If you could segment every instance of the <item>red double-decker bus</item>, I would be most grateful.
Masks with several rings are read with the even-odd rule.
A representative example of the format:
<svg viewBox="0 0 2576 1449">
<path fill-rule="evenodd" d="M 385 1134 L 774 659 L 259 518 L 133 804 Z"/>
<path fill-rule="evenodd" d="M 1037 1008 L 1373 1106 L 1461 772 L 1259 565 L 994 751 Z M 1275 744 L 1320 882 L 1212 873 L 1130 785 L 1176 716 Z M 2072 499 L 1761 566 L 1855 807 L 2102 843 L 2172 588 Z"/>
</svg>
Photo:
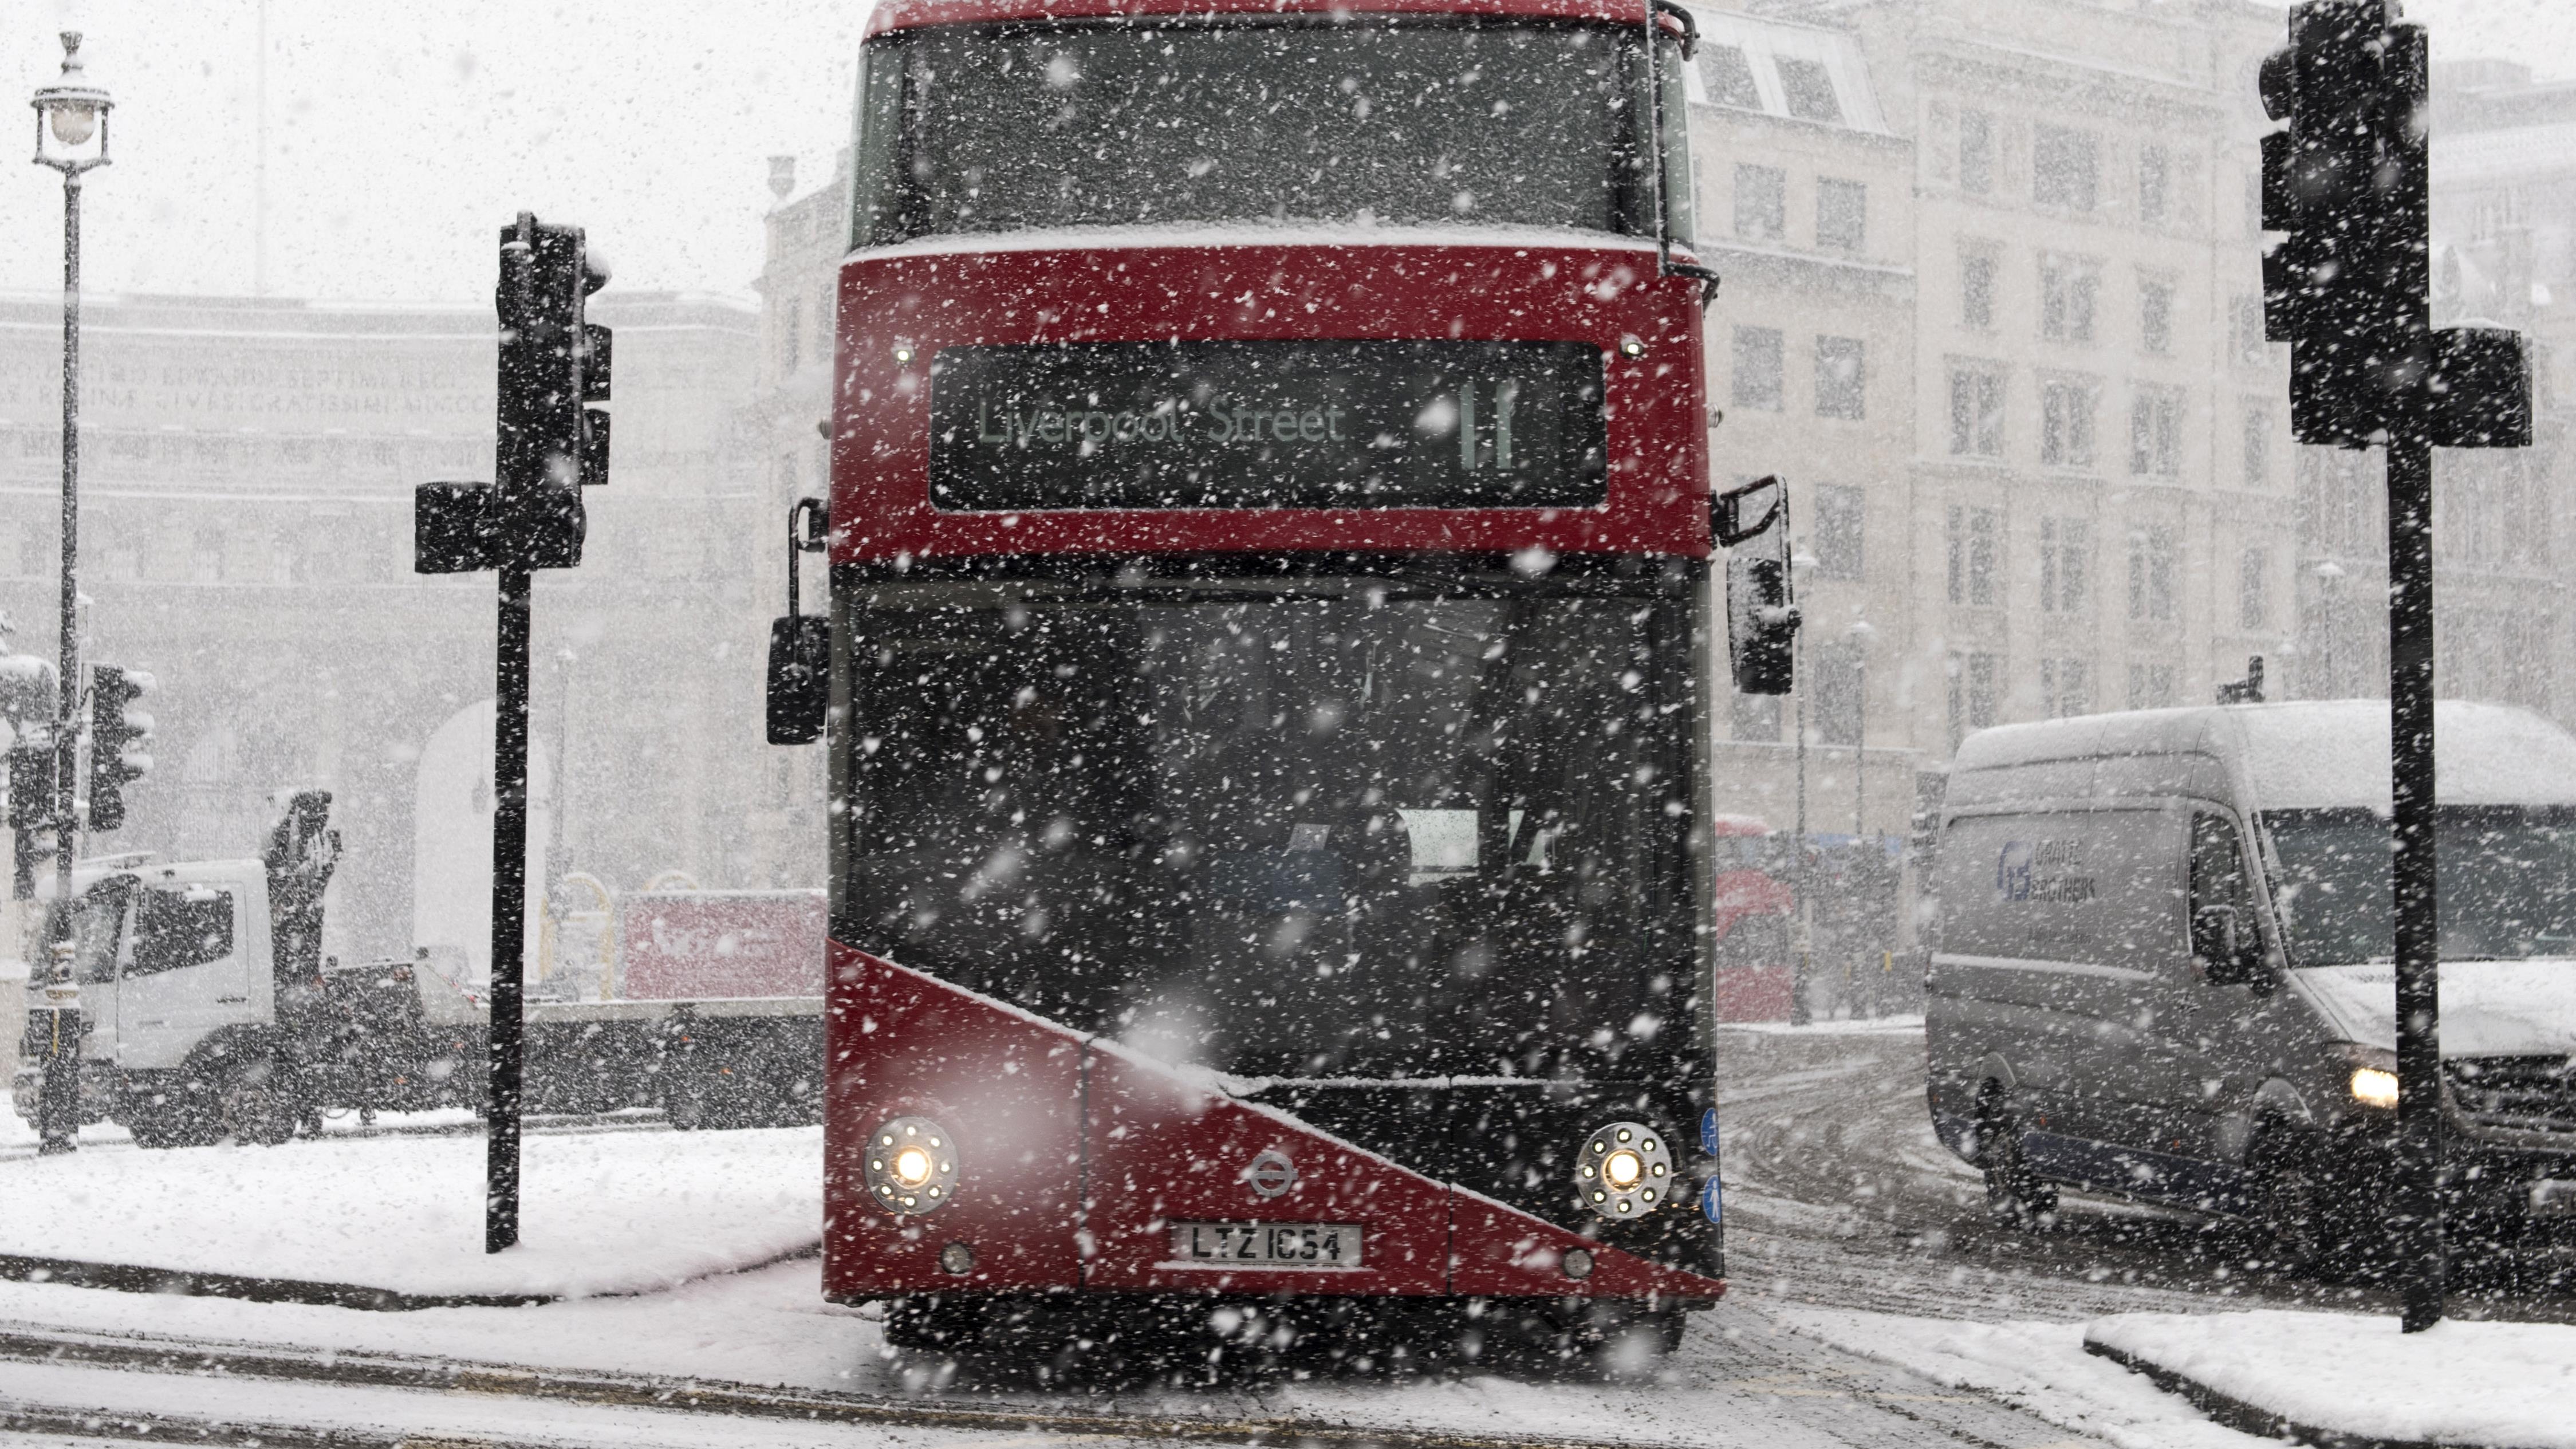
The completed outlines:
<svg viewBox="0 0 2576 1449">
<path fill-rule="evenodd" d="M 888 0 L 865 42 L 851 250 L 841 269 L 827 617 L 782 624 L 773 656 L 773 739 L 817 731 L 823 703 L 796 683 L 826 633 L 832 770 L 825 1290 L 837 1302 L 881 1300 L 900 1346 L 1212 1324 L 1276 1345 L 1280 1324 L 1383 1325 L 1431 1351 L 1503 1335 L 1562 1345 L 1622 1332 L 1666 1342 L 1724 1291 L 1711 1063 L 1707 750 L 1713 610 L 1701 312 L 1710 279 L 1690 261 L 1679 74 L 1688 20 L 1622 0 Z"/>
</svg>

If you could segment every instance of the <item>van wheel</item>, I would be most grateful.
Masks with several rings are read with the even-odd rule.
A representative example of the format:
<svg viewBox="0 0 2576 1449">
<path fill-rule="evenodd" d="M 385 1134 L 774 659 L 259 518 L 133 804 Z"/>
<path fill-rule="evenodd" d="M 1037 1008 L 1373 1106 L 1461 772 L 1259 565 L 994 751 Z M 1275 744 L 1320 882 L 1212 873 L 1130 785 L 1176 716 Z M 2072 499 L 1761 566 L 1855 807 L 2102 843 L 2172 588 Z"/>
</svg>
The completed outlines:
<svg viewBox="0 0 2576 1449">
<path fill-rule="evenodd" d="M 1979 1157 L 1991 1216 L 1999 1222 L 2017 1225 L 2037 1225 L 2054 1216 L 2059 1206 L 2056 1187 L 2037 1176 L 2028 1163 L 2018 1122 L 2002 1099 L 2000 1091 L 1990 1088 L 1980 1106 L 1978 1135 Z"/>
<path fill-rule="evenodd" d="M 2284 1128 L 2259 1136 L 2252 1160 L 2260 1175 L 2256 1208 L 2257 1222 L 2266 1237 L 2271 1264 L 2284 1273 L 2336 1281 L 2350 1275 L 2357 1265 L 2361 1237 L 2351 1219 L 2351 1194 L 2339 1189 L 2319 1163 L 2322 1155 L 2317 1145 Z"/>
</svg>

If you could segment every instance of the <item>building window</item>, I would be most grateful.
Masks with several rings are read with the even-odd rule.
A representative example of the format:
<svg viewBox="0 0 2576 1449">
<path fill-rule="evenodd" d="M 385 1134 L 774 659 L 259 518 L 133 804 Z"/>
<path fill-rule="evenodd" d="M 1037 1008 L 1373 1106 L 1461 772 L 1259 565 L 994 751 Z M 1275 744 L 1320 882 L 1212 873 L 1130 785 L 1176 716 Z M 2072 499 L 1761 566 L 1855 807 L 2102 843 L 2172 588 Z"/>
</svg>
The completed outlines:
<svg viewBox="0 0 2576 1449">
<path fill-rule="evenodd" d="M 780 313 L 780 330 L 778 342 L 778 353 L 781 373 L 793 372 L 801 362 L 803 345 L 801 336 L 802 302 L 790 299 Z"/>
<path fill-rule="evenodd" d="M 2128 562 L 2128 615 L 2133 621 L 2169 621 L 2175 617 L 2176 579 L 2176 555 L 2174 535 L 2168 528 L 2142 528 L 2131 534 Z"/>
<path fill-rule="evenodd" d="M 1961 321 L 1967 326 L 1982 329 L 1994 326 L 1994 305 L 1998 258 L 1991 248 L 1976 247 L 1963 250 L 1960 260 Z"/>
<path fill-rule="evenodd" d="M 2170 165 L 2168 154 L 2161 146 L 2148 145 L 2139 152 L 2138 172 L 2139 192 L 2139 214 L 2141 222 L 2149 224 L 2162 224 L 2169 213 Z"/>
<path fill-rule="evenodd" d="M 1863 533 L 1864 491 L 1858 487 L 1826 485 L 1817 488 L 1813 500 L 1813 542 L 1819 575 L 1826 578 L 1852 580 L 1863 578 Z"/>
<path fill-rule="evenodd" d="M 2049 467 L 2090 468 L 2095 463 L 2094 416 L 2096 389 L 2088 382 L 2063 378 L 2042 383 L 2042 419 L 2041 462 Z"/>
<path fill-rule="evenodd" d="M 1959 138 L 1959 184 L 1964 193 L 1986 195 L 1993 189 L 1995 152 L 1992 117 L 1983 111 L 1969 110 L 1961 112 Z"/>
<path fill-rule="evenodd" d="M 195 583 L 220 583 L 225 577 L 225 538 L 219 530 L 202 530 L 196 533 L 192 541 L 191 578 Z"/>
<path fill-rule="evenodd" d="M 2130 472 L 2138 476 L 2175 477 L 2179 475 L 2183 408 L 2181 394 L 2169 390 L 2141 388 L 2133 400 Z"/>
<path fill-rule="evenodd" d="M 2170 352 L 2172 345 L 2172 320 L 2174 289 L 2169 282 L 2146 281 L 2140 285 L 2140 337 L 2145 352 L 2160 354 Z"/>
<path fill-rule="evenodd" d="M 1822 62 L 1783 57 L 1775 60 L 1789 114 L 1797 118 L 1830 123 L 1840 123 L 1842 115 L 1830 75 Z"/>
<path fill-rule="evenodd" d="M 1865 417 L 1865 394 L 1866 374 L 1863 342 L 1859 339 L 1818 335 L 1816 342 L 1815 414 L 1819 417 L 1852 420 Z"/>
<path fill-rule="evenodd" d="M 1951 749 L 1955 750 L 1968 734 L 1996 723 L 2001 661 L 1994 655 L 1982 653 L 1954 654 L 1949 661 L 1949 708 Z"/>
<path fill-rule="evenodd" d="M 2245 549 L 2240 558 L 2239 579 L 2239 628 L 2250 633 L 2270 628 L 2269 592 L 2269 554 L 2264 548 Z"/>
<path fill-rule="evenodd" d="M 1702 43 L 1699 49 L 1698 63 L 1701 77 L 1708 99 L 1712 104 L 1756 111 L 1763 109 L 1751 68 L 1742 47 Z"/>
<path fill-rule="evenodd" d="M 2260 364 L 2269 360 L 2269 343 L 2265 330 L 2263 303 L 2259 296 L 2240 296 L 2235 299 L 2232 311 L 2232 326 L 2235 350 L 2241 362 Z"/>
<path fill-rule="evenodd" d="M 1955 456 L 1995 458 L 2003 453 L 2004 378 L 1997 371 L 1982 367 L 1953 367 L 1949 377 L 1950 429 L 1950 453 Z"/>
<path fill-rule="evenodd" d="M 2089 607 L 2091 545 L 2089 521 L 2083 519 L 2050 517 L 2041 519 L 2041 608 L 2048 613 L 2080 613 Z"/>
<path fill-rule="evenodd" d="M 1954 505 L 1948 511 L 1947 572 L 1949 602 L 1957 606 L 1994 607 L 2002 602 L 1998 582 L 2000 513 L 1997 509 Z"/>
<path fill-rule="evenodd" d="M 1847 645 L 1833 645 L 1815 651 L 1815 681 L 1816 729 L 1823 744 L 1849 747 L 1863 742 L 1863 662 L 1858 650 Z"/>
<path fill-rule="evenodd" d="M 2033 129 L 2033 198 L 2039 204 L 2090 213 L 2097 205 L 2098 150 L 2096 137 L 2089 131 L 2041 125 Z"/>
<path fill-rule="evenodd" d="M 2087 343 L 2094 341 L 2096 308 L 2099 286 L 2099 268 L 2083 259 L 2043 255 L 2040 260 L 2042 295 L 2042 336 L 2051 340 Z"/>
<path fill-rule="evenodd" d="M 2090 713 L 2092 708 L 2091 679 L 2088 662 L 2078 659 L 2055 658 L 2041 660 L 2041 678 L 2044 714 L 2049 718 L 2066 718 Z"/>
<path fill-rule="evenodd" d="M 2170 664 L 2147 664 L 2131 663 L 2127 671 L 2128 681 L 2127 698 L 2128 706 L 2132 711 L 2168 707 L 2174 699 L 2174 671 Z"/>
<path fill-rule="evenodd" d="M 1866 185 L 1858 182 L 1824 179 L 1818 182 L 1817 225 L 1817 243 L 1819 247 L 1855 251 L 1863 249 L 1866 233 Z"/>
<path fill-rule="evenodd" d="M 1782 714 L 1780 696 L 1733 693 L 1731 697 L 1731 739 L 1744 742 L 1777 743 L 1781 734 Z"/>
<path fill-rule="evenodd" d="M 1786 173 L 1781 168 L 1739 163 L 1735 169 L 1734 219 L 1737 237 L 1747 240 L 1778 240 L 1785 234 L 1785 207 Z"/>
<path fill-rule="evenodd" d="M 2272 425 L 2269 410 L 2249 406 L 2244 416 L 2242 438 L 2242 467 L 2243 481 L 2248 488 L 2262 488 L 2268 484 L 2269 456 Z"/>
<path fill-rule="evenodd" d="M 1783 334 L 1776 328 L 1738 327 L 1733 331 L 1733 405 L 1742 409 L 1775 412 L 1782 410 Z"/>
</svg>

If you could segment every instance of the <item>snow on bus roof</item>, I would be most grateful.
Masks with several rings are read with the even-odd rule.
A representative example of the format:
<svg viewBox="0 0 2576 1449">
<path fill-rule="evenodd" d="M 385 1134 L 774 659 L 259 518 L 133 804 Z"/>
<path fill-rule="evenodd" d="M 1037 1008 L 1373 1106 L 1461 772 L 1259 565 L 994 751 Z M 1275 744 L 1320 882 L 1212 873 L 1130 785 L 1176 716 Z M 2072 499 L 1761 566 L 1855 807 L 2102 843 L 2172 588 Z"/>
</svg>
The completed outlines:
<svg viewBox="0 0 2576 1449">
<path fill-rule="evenodd" d="M 1359 13 L 1491 16 L 1605 21 L 1641 26 L 1646 15 L 1643 0 L 884 0 L 871 15 L 866 32 L 870 38 L 889 31 L 939 25 L 1128 17 Z"/>
<path fill-rule="evenodd" d="M 2389 704 L 2381 699 L 2180 708 L 2097 715 L 1996 727 L 1973 734 L 1960 746 L 1952 774 L 2053 762 L 2153 754 L 2207 754 L 2226 762 L 2252 794 L 2255 809 L 2351 807 L 2389 808 Z M 2501 704 L 2444 700 L 2436 703 L 2437 801 L 2446 804 L 2576 804 L 2576 737 L 2531 711 Z"/>
</svg>

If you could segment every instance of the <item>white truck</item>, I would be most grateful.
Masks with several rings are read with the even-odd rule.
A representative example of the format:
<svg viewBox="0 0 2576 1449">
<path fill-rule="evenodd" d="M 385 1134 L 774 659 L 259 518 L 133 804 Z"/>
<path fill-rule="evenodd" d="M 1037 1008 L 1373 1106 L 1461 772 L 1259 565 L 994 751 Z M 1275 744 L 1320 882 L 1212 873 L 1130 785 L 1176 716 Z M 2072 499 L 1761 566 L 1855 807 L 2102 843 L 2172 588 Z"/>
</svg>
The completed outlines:
<svg viewBox="0 0 2576 1449">
<path fill-rule="evenodd" d="M 85 1025 L 80 1092 L 83 1122 L 118 1121 L 145 1147 L 284 1140 L 329 1112 L 483 1107 L 488 1057 L 488 986 L 424 950 L 411 959 L 342 963 L 320 957 L 321 897 L 338 850 L 325 791 L 296 796 L 262 858 L 159 864 L 134 856 L 87 862 L 74 874 L 75 971 Z M 660 1108 L 675 1128 L 775 1125 L 818 1120 L 822 1056 L 823 901 L 821 891 L 637 892 L 618 902 L 614 958 L 579 1000 L 532 985 L 525 1012 L 527 1110 L 540 1113 Z M 30 1011 L 11 1098 L 19 1115 L 33 1122 L 49 1012 Z M 40 955 L 28 988 L 31 1007 L 49 969 Z"/>
</svg>

